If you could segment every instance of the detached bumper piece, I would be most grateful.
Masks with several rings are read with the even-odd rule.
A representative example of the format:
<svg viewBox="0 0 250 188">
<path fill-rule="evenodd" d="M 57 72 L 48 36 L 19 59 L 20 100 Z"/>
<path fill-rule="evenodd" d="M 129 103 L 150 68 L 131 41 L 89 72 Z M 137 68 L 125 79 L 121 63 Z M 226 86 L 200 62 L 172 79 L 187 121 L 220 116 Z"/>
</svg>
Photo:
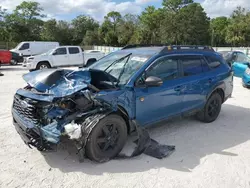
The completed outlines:
<svg viewBox="0 0 250 188">
<path fill-rule="evenodd" d="M 13 116 L 13 123 L 15 127 L 16 130 L 26 145 L 30 148 L 34 147 L 38 149 L 40 151 L 51 151 L 55 150 L 55 145 L 43 139 L 42 140 L 41 132 L 38 127 L 33 126 L 31 122 L 27 122 L 18 116 L 18 115 L 14 110 L 12 112 Z"/>
<path fill-rule="evenodd" d="M 150 136 L 147 130 L 139 126 L 136 121 L 131 122 L 135 125 L 136 129 L 136 134 L 134 143 L 136 144 L 136 148 L 135 146 L 133 153 L 130 155 L 120 154 L 115 158 L 117 159 L 126 158 L 130 158 L 138 156 L 142 154 L 143 153 L 147 155 L 158 159 L 162 159 L 167 157 L 172 154 L 175 150 L 175 146 L 159 144 L 158 142 L 150 138 Z"/>
</svg>

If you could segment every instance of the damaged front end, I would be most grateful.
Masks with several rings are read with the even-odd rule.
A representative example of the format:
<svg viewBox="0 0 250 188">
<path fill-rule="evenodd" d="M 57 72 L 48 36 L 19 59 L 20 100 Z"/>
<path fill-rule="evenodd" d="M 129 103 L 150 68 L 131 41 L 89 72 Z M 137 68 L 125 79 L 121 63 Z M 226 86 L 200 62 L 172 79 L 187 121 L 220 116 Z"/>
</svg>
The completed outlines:
<svg viewBox="0 0 250 188">
<path fill-rule="evenodd" d="M 112 107 L 107 103 L 98 101 L 94 98 L 97 92 L 99 91 L 95 86 L 91 85 L 91 74 L 96 76 L 97 72 L 101 76 L 100 72 L 61 70 L 47 70 L 43 71 L 37 71 L 24 75 L 24 80 L 29 84 L 24 89 L 20 89 L 15 93 L 12 111 L 14 123 L 18 132 L 29 146 L 36 146 L 40 151 L 51 150 L 53 145 L 59 144 L 61 135 L 68 135 L 74 139 L 79 139 L 82 135 L 80 134 L 76 137 L 75 133 L 80 126 L 77 127 L 85 118 L 96 113 L 106 113 L 106 111 L 111 111 Z M 104 76 L 102 80 L 109 79 L 109 75 L 101 75 Z"/>
<path fill-rule="evenodd" d="M 85 153 L 85 146 L 91 131 L 101 119 L 114 112 L 120 111 L 122 115 L 128 116 L 128 123 L 130 127 L 130 132 L 134 129 L 138 135 L 137 144 L 138 146 L 130 157 L 138 155 L 144 152 L 149 155 L 153 153 L 157 153 L 150 143 L 152 143 L 160 149 L 164 149 L 166 157 L 166 150 L 173 151 L 174 147 L 167 148 L 161 147 L 149 138 L 149 134 L 144 131 L 132 120 L 133 102 L 133 91 L 122 91 L 113 84 L 117 80 L 109 74 L 103 71 L 84 69 L 77 71 L 68 70 L 64 69 L 60 70 L 49 69 L 29 73 L 24 75 L 24 79 L 28 84 L 26 87 L 17 91 L 14 97 L 13 108 L 12 107 L 13 122 L 17 131 L 20 135 L 25 143 L 30 147 L 35 147 L 40 151 L 49 151 L 54 150 L 60 141 L 62 136 L 66 136 L 75 141 L 81 161 Z M 123 105 L 122 109 L 119 107 L 119 103 Z M 160 154 L 158 158 L 162 158 L 162 152 Z M 103 93 L 101 91 L 112 91 Z M 127 113 L 123 111 L 126 108 Z"/>
</svg>

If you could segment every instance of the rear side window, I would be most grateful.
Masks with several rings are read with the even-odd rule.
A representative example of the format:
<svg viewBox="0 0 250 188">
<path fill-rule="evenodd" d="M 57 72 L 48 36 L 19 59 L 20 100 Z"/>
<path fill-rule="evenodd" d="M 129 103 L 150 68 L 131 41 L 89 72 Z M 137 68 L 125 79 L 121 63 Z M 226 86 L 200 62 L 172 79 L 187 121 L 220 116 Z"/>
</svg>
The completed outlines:
<svg viewBox="0 0 250 188">
<path fill-rule="evenodd" d="M 215 69 L 218 68 L 221 64 L 220 60 L 214 56 L 206 56 L 206 58 L 208 62 L 208 64 L 211 69 Z"/>
<path fill-rule="evenodd" d="M 174 79 L 178 77 L 178 60 L 175 58 L 171 58 L 167 57 L 169 58 L 164 58 L 159 60 L 150 67 L 147 72 L 147 77 L 150 76 L 155 76 L 160 78 L 164 81 L 166 80 L 170 80 Z"/>
<path fill-rule="evenodd" d="M 69 54 L 77 54 L 81 51 L 78 50 L 80 49 L 75 47 L 70 47 L 69 50 Z"/>
<path fill-rule="evenodd" d="M 183 70 L 183 75 L 186 76 L 190 76 L 199 74 L 203 72 L 203 66 L 202 68 L 203 58 L 199 56 L 185 56 L 181 58 L 182 62 Z"/>
</svg>

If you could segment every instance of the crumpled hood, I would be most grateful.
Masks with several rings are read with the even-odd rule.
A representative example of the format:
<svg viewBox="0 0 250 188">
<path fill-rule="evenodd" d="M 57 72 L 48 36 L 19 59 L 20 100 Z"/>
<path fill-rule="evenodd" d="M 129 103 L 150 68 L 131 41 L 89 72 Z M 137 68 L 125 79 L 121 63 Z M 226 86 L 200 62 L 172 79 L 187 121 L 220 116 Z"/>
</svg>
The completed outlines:
<svg viewBox="0 0 250 188">
<path fill-rule="evenodd" d="M 64 69 L 46 69 L 44 70 L 40 70 L 29 73 L 24 75 L 23 78 L 28 84 L 30 86 L 34 88 L 39 92 L 52 95 L 55 97 L 62 97 L 70 95 L 76 92 L 85 88 L 87 88 L 91 81 L 91 75 L 89 71 L 84 69 L 82 70 L 76 71 Z"/>
</svg>

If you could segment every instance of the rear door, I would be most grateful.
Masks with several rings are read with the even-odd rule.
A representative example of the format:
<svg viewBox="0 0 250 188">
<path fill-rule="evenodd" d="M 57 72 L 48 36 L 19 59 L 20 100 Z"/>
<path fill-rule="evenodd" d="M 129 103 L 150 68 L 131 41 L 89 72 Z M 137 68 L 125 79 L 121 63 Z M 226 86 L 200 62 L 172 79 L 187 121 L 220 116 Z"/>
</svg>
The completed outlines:
<svg viewBox="0 0 250 188">
<path fill-rule="evenodd" d="M 69 59 L 67 49 L 66 47 L 59 47 L 61 48 L 57 48 L 52 55 L 53 65 L 54 66 L 65 66 L 69 65 Z"/>
<path fill-rule="evenodd" d="M 160 58 L 151 65 L 140 78 L 138 78 L 135 88 L 136 102 L 136 119 L 141 125 L 145 125 L 154 123 L 158 121 L 163 120 L 171 116 L 179 114 L 181 110 L 183 97 L 181 94 L 181 88 L 182 84 L 179 77 L 179 65 L 178 58 L 174 57 L 170 57 L 166 56 L 167 57 Z M 146 87 L 144 84 L 145 77 L 154 76 L 161 78 L 163 80 L 163 84 L 158 87 Z"/>
<path fill-rule="evenodd" d="M 185 55 L 180 58 L 181 59 L 182 75 L 182 80 L 183 86 L 182 93 L 183 97 L 182 108 L 182 112 L 186 112 L 188 111 L 197 109 L 202 108 L 206 101 L 206 91 L 208 88 L 210 84 L 212 78 L 211 78 L 204 74 L 209 68 L 207 65 L 206 61 L 202 55 Z"/>
<path fill-rule="evenodd" d="M 83 65 L 83 55 L 79 47 L 70 47 L 68 48 L 69 54 L 69 65 Z"/>
</svg>

